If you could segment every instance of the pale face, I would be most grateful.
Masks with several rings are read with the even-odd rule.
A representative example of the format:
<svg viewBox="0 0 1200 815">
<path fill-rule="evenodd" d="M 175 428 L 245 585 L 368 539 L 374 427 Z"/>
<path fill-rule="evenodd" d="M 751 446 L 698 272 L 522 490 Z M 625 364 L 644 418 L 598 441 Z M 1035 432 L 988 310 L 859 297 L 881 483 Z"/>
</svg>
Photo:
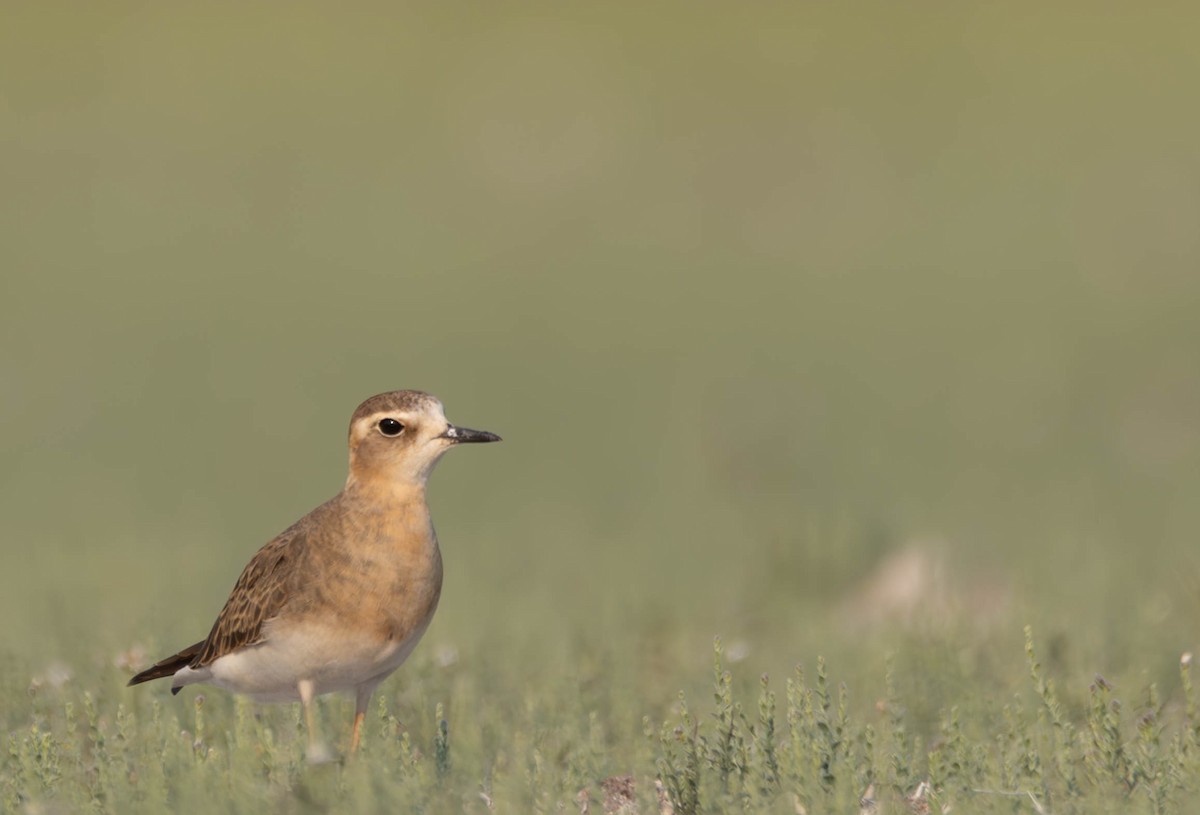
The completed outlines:
<svg viewBox="0 0 1200 815">
<path fill-rule="evenodd" d="M 441 402 L 427 395 L 414 406 L 404 408 L 382 409 L 356 419 L 350 428 L 350 479 L 362 481 L 385 481 L 397 485 L 424 485 L 435 464 L 448 449 L 460 443 L 499 441 L 495 434 L 455 427 L 446 420 Z"/>
</svg>

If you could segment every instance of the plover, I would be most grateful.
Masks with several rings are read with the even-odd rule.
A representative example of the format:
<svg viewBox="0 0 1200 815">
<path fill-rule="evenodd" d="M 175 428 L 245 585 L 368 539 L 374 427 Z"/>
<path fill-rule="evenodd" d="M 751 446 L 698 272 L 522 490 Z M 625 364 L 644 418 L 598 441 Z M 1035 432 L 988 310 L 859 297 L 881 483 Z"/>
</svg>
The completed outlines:
<svg viewBox="0 0 1200 815">
<path fill-rule="evenodd" d="M 309 730 L 309 760 L 321 760 L 326 751 L 314 728 L 313 698 L 333 691 L 353 691 L 357 700 L 349 751 L 357 751 L 367 705 L 375 688 L 404 662 L 426 630 L 439 601 L 443 575 L 442 560 L 426 501 L 426 481 L 442 454 L 457 444 L 500 441 L 493 433 L 457 427 L 446 420 L 441 402 L 425 392 L 406 390 L 375 395 L 356 408 L 349 427 L 349 475 L 343 490 L 260 549 L 246 566 L 207 637 L 132 677 L 130 685 L 170 676 L 172 694 L 189 684 L 206 683 L 264 701 L 301 701 Z"/>
</svg>

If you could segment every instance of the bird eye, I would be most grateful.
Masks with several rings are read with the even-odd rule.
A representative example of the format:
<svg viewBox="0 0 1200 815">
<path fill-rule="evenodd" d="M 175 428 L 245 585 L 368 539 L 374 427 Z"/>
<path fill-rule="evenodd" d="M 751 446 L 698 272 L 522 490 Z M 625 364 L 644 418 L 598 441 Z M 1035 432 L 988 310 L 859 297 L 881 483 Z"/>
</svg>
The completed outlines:
<svg viewBox="0 0 1200 815">
<path fill-rule="evenodd" d="M 381 433 L 386 436 L 398 436 L 404 429 L 404 425 L 400 422 L 391 418 L 385 418 L 379 421 L 378 426 Z"/>
</svg>

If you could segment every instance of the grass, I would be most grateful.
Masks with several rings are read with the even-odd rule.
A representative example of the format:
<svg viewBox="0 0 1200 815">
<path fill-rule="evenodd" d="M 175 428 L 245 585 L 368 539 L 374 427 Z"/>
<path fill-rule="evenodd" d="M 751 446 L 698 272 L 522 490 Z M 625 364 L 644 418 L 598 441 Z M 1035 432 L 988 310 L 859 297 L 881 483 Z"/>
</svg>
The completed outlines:
<svg viewBox="0 0 1200 815">
<path fill-rule="evenodd" d="M 50 3 L 8 9 L 0 38 L 0 570 L 0 809 L 27 812 L 428 810 L 538 812 L 615 807 L 630 784 L 642 815 L 660 810 L 656 781 L 678 811 L 857 812 L 871 796 L 880 812 L 1190 812 L 1197 791 L 1196 704 L 1184 653 L 1197 651 L 1200 613 L 1200 301 L 1196 12 L 1162 6 L 1080 15 L 1063 4 L 919 6 L 790 4 L 758 9 L 620 4 L 584 9 L 389 8 L 354 13 L 320 2 L 277 9 L 173 8 L 113 0 L 66 12 Z M 250 706 L 214 689 L 125 688 L 131 670 L 202 635 L 252 551 L 341 487 L 346 418 L 366 395 L 403 386 L 436 392 L 453 421 L 501 433 L 505 443 L 449 455 L 429 492 L 447 569 L 440 610 L 409 663 L 379 689 L 360 761 L 307 767 L 294 708 Z M 352 717 L 348 701 L 332 696 L 320 708 L 328 740 L 344 750 Z"/>
<path fill-rule="evenodd" d="M 660 812 L 1088 812 L 1161 813 L 1189 811 L 1200 769 L 1200 724 L 1189 654 L 1179 662 L 1180 698 L 1165 700 L 1153 683 L 1123 703 L 1110 683 L 1097 675 L 1080 710 L 1063 703 L 1037 657 L 1032 633 L 1025 629 L 1029 686 L 1008 699 L 990 701 L 972 693 L 938 712 L 936 723 L 923 728 L 912 717 L 894 663 L 889 661 L 878 701 L 862 700 L 818 658 L 810 673 L 799 667 L 776 688 L 765 674 L 756 684 L 735 680 L 719 639 L 714 646 L 710 702 L 697 702 L 681 691 L 665 722 L 644 715 L 638 735 L 594 697 L 528 693 L 522 706 L 487 705 L 486 697 L 509 698 L 517 689 L 482 686 L 477 676 L 457 674 L 453 666 L 418 662 L 416 699 L 379 696 L 361 756 L 318 767 L 305 764 L 305 734 L 298 706 L 266 708 L 206 692 L 185 705 L 163 695 L 123 693 L 117 672 L 110 670 L 104 692 L 45 687 L 30 691 L 35 712 L 31 726 L 10 733 L 0 776 L 0 794 L 7 811 L 157 812 L 197 806 L 229 812 L 357 810 L 549 812 L 598 810 Z M 348 701 L 325 704 L 325 719 L 347 719 Z"/>
</svg>

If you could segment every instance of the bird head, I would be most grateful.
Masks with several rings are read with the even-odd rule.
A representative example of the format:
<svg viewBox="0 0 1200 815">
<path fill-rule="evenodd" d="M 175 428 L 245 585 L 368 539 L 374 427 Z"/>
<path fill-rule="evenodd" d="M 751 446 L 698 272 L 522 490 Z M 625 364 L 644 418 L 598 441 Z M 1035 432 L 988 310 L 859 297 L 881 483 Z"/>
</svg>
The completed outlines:
<svg viewBox="0 0 1200 815">
<path fill-rule="evenodd" d="M 354 412 L 349 426 L 350 482 L 395 487 L 412 486 L 423 487 L 437 461 L 452 447 L 462 444 L 501 441 L 497 434 L 455 426 L 446 419 L 442 404 L 436 397 L 420 391 L 402 390 L 376 395 L 365 401 Z"/>
</svg>

